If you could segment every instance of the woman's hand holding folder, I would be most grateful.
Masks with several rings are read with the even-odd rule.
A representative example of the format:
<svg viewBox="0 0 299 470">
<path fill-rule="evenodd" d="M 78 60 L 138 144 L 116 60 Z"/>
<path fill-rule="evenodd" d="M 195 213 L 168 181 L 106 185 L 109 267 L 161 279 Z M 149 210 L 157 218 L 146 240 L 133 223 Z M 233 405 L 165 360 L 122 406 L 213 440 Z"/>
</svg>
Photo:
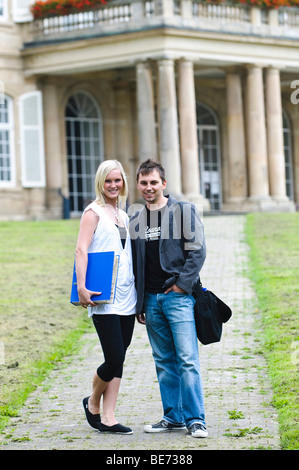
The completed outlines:
<svg viewBox="0 0 299 470">
<path fill-rule="evenodd" d="M 78 293 L 80 305 L 85 308 L 89 307 L 87 306 L 95 307 L 96 305 L 91 298 L 93 295 L 97 296 L 101 295 L 101 292 L 94 292 L 89 290 L 84 287 L 80 288 L 78 288 Z"/>
</svg>

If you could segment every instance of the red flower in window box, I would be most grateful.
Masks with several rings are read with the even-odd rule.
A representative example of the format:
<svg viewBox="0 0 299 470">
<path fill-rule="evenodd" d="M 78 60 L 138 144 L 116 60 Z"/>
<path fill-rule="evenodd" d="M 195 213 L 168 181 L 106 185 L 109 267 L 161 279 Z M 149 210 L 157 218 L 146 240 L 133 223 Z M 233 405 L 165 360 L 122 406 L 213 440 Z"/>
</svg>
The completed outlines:
<svg viewBox="0 0 299 470">
<path fill-rule="evenodd" d="M 243 4 L 251 6 L 255 6 L 261 8 L 272 9 L 282 7 L 299 7 L 299 0 L 202 0 L 202 3 L 206 3 L 217 4 L 225 3 L 234 5 L 237 4 Z"/>
<path fill-rule="evenodd" d="M 35 19 L 39 19 L 56 16 L 67 15 L 73 13 L 88 11 L 98 8 L 108 3 L 111 0 L 89 0 L 85 1 L 81 0 L 38 0 L 31 6 L 31 12 L 34 18 Z"/>
</svg>

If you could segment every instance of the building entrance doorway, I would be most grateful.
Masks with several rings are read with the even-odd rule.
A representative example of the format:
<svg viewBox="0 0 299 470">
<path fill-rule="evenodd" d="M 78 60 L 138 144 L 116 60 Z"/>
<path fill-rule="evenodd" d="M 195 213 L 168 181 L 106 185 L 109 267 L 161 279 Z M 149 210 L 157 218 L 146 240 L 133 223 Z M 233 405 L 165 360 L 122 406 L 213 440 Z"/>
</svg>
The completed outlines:
<svg viewBox="0 0 299 470">
<path fill-rule="evenodd" d="M 221 210 L 222 200 L 221 177 L 220 157 L 219 130 L 216 117 L 211 109 L 202 103 L 197 103 L 196 109 L 197 113 L 197 132 L 198 138 L 199 160 L 201 194 L 210 201 L 211 210 Z"/>
</svg>

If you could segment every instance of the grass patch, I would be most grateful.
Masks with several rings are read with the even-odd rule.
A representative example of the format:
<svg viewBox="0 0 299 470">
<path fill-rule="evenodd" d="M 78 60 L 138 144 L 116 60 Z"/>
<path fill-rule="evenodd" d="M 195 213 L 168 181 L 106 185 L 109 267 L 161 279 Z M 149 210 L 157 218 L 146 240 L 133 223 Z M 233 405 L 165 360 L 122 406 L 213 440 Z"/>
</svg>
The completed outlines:
<svg viewBox="0 0 299 470">
<path fill-rule="evenodd" d="M 299 214 L 266 214 L 256 213 L 247 215 L 246 234 L 250 249 L 250 276 L 254 283 L 258 299 L 258 307 L 261 313 L 263 350 L 268 362 L 270 376 L 274 392 L 273 403 L 278 411 L 282 448 L 286 450 L 294 450 L 299 448 L 298 382 L 299 342 L 298 330 L 299 324 L 298 312 L 299 306 L 299 278 L 298 274 L 299 260 L 299 245 L 298 241 L 299 229 Z"/>
<path fill-rule="evenodd" d="M 232 410 L 233 411 L 228 411 L 229 419 L 244 419 L 245 417 L 242 411 Z"/>
<path fill-rule="evenodd" d="M 10 418 L 17 415 L 29 394 L 42 382 L 47 374 L 64 358 L 75 351 L 79 339 L 89 324 L 85 310 L 71 305 L 69 301 L 75 248 L 79 225 L 79 220 L 62 220 L 58 221 L 30 222 L 0 222 L 0 234 L 1 238 L 0 251 L 1 276 L 0 283 L 0 339 L 4 352 L 0 366 L 0 430 L 4 429 Z"/>
<path fill-rule="evenodd" d="M 263 429 L 259 427 L 253 427 L 255 428 L 250 428 L 238 429 L 237 432 L 233 433 L 224 433 L 225 436 L 230 437 L 237 437 L 237 438 L 241 437 L 245 437 L 251 434 L 258 434 L 264 431 L 263 430 Z"/>
</svg>

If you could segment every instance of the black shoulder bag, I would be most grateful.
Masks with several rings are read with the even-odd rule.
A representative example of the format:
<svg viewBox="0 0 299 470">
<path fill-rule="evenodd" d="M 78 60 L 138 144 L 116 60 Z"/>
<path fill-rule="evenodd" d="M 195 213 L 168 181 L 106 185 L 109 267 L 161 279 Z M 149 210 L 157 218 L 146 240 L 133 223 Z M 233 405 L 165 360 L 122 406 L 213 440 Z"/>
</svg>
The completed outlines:
<svg viewBox="0 0 299 470">
<path fill-rule="evenodd" d="M 204 345 L 220 341 L 222 333 L 222 324 L 227 322 L 233 314 L 230 308 L 212 292 L 203 288 L 199 278 L 195 286 L 192 294 L 195 299 L 194 312 L 197 336 L 200 342 Z"/>
</svg>

